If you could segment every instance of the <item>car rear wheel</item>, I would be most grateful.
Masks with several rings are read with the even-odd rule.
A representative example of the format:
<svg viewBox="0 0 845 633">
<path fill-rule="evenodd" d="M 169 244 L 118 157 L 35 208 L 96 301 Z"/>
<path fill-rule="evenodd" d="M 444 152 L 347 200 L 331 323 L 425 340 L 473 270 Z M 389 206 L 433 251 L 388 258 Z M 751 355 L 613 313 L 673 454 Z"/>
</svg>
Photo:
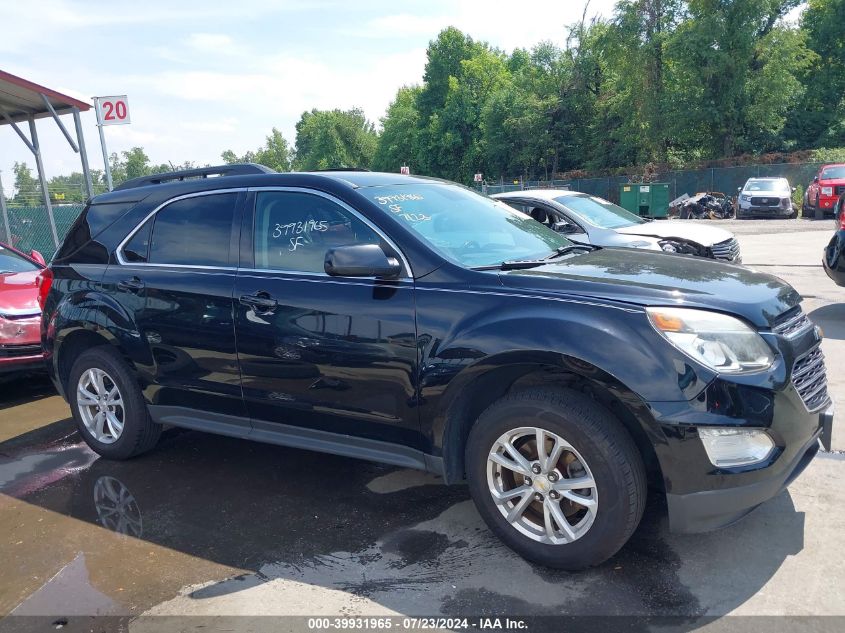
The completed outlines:
<svg viewBox="0 0 845 633">
<path fill-rule="evenodd" d="M 562 389 L 531 389 L 507 395 L 493 404 L 481 415 L 471 431 L 466 450 L 466 465 L 470 491 L 480 513 L 491 530 L 516 552 L 532 562 L 551 567 L 572 570 L 598 565 L 617 552 L 631 536 L 642 515 L 646 497 L 645 468 L 632 439 L 620 422 L 605 408 L 580 393 Z"/>
<path fill-rule="evenodd" d="M 74 363 L 68 381 L 68 394 L 70 406 L 79 431 L 89 446 L 101 456 L 113 459 L 126 459 L 142 453 L 152 448 L 158 440 L 162 427 L 150 419 L 142 394 L 125 362 L 115 350 L 104 346 L 85 351 Z"/>
</svg>

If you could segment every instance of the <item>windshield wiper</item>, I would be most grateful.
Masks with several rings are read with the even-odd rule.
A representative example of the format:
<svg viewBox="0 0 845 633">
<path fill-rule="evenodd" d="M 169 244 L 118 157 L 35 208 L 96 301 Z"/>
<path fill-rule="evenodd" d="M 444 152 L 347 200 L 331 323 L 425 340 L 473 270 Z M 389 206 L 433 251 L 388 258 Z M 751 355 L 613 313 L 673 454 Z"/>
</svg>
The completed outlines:
<svg viewBox="0 0 845 633">
<path fill-rule="evenodd" d="M 595 250 L 599 247 L 587 245 L 572 244 L 570 245 L 559 247 L 551 254 L 543 258 L 532 260 L 509 260 L 496 264 L 473 267 L 470 269 L 479 271 L 494 270 L 513 270 L 528 269 L 545 265 L 549 261 L 577 250 L 590 251 Z"/>
<path fill-rule="evenodd" d="M 548 261 L 569 253 L 576 250 L 592 251 L 599 247 L 590 245 L 574 244 L 570 244 L 570 245 L 558 247 L 555 251 L 541 260 L 539 261 Z"/>
</svg>

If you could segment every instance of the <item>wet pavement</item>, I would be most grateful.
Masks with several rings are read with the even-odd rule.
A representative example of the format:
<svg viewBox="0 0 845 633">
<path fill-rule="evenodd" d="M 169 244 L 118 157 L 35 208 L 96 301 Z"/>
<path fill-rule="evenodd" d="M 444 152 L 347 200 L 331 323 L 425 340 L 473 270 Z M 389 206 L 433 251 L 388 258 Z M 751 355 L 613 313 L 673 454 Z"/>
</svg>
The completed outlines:
<svg viewBox="0 0 845 633">
<path fill-rule="evenodd" d="M 618 555 L 598 568 L 582 573 L 557 572 L 527 563 L 502 546 L 484 527 L 463 486 L 445 487 L 437 478 L 423 473 L 346 458 L 175 429 L 166 430 L 156 450 L 124 463 L 100 459 L 79 440 L 66 407 L 43 376 L 0 382 L 0 614 L 49 616 L 39 627 L 90 630 L 88 616 L 193 615 L 189 630 L 232 630 L 231 621 L 204 619 L 222 615 L 502 615 L 513 616 L 602 615 L 681 616 L 672 623 L 686 631 L 724 620 L 700 619 L 725 615 L 845 615 L 845 572 L 841 564 L 845 516 L 845 459 L 840 455 L 821 455 L 790 488 L 734 526 L 709 534 L 682 536 L 668 534 L 663 503 L 652 497 L 638 531 Z M 821 310 L 835 298 L 827 288 L 814 295 Z M 845 619 L 824 620 L 824 630 L 835 630 Z M 139 631 L 149 620 L 134 620 Z M 843 344 L 835 329 L 834 344 Z"/>
</svg>

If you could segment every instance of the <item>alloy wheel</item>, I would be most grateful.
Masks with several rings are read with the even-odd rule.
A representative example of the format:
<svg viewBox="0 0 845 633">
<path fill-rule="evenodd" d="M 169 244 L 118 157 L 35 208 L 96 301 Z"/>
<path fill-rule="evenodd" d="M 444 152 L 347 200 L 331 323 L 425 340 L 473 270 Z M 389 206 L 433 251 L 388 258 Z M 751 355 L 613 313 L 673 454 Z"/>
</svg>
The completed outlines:
<svg viewBox="0 0 845 633">
<path fill-rule="evenodd" d="M 569 544 L 585 535 L 594 522 L 598 506 L 598 494 L 596 482 L 585 460 L 571 444 L 555 433 L 536 427 L 521 427 L 506 432 L 498 438 L 489 452 L 487 464 L 487 479 L 489 491 L 501 514 L 516 530 L 535 541 L 548 544 Z"/>
<path fill-rule="evenodd" d="M 115 381 L 104 371 L 98 368 L 91 368 L 82 373 L 78 382 L 76 400 L 79 413 L 86 428 L 97 441 L 106 444 L 115 443 L 120 437 L 124 428 L 125 416 L 125 410 L 121 394 Z"/>
</svg>

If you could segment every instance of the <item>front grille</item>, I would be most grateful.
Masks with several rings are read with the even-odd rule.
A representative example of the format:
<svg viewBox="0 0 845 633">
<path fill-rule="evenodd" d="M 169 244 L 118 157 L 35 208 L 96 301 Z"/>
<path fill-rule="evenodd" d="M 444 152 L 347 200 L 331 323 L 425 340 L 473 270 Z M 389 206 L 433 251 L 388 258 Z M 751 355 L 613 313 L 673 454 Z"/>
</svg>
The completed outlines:
<svg viewBox="0 0 845 633">
<path fill-rule="evenodd" d="M 40 344 L 24 344 L 20 345 L 0 345 L 0 358 L 8 358 L 40 355 L 41 351 L 41 347 Z"/>
<path fill-rule="evenodd" d="M 845 193 L 845 185 L 838 185 L 834 187 L 834 189 L 835 195 L 839 196 Z"/>
<path fill-rule="evenodd" d="M 734 238 L 729 239 L 711 246 L 711 250 L 714 258 L 731 262 L 736 260 L 740 254 L 740 249 L 738 241 Z"/>
<path fill-rule="evenodd" d="M 777 319 L 772 329 L 774 333 L 790 338 L 810 327 L 813 325 L 807 316 L 801 311 L 800 306 L 794 310 L 786 313 Z"/>
<path fill-rule="evenodd" d="M 764 207 L 769 206 L 773 207 L 777 207 L 781 205 L 781 199 L 777 197 L 751 197 L 751 203 L 753 206 Z"/>
<path fill-rule="evenodd" d="M 829 398 L 827 388 L 826 371 L 824 363 L 824 356 L 819 346 L 795 361 L 792 371 L 792 382 L 799 394 L 809 412 L 819 410 L 829 402 Z"/>
</svg>

